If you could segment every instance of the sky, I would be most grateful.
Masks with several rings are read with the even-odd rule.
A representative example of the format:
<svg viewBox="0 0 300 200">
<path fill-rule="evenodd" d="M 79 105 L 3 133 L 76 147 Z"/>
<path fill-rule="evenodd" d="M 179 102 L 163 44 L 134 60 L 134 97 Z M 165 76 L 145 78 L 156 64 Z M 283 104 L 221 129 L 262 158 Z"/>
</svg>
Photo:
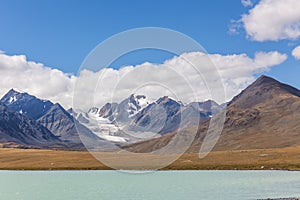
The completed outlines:
<svg viewBox="0 0 300 200">
<path fill-rule="evenodd" d="M 77 81 L 82 75 L 82 80 L 89 80 L 100 75 L 96 72 L 90 72 L 78 73 L 79 67 L 86 57 L 97 45 L 113 35 L 130 29 L 146 27 L 159 27 L 171 29 L 182 33 L 192 38 L 204 47 L 208 55 L 212 57 L 224 81 L 227 101 L 234 96 L 261 74 L 272 76 L 278 80 L 294 86 L 300 88 L 299 69 L 300 59 L 300 40 L 300 0 L 233 0 L 229 1 L 215 0 L 203 1 L 191 0 L 187 1 L 167 0 L 140 1 L 136 0 L 123 1 L 119 0 L 103 1 L 92 0 L 88 1 L 48 0 L 41 1 L 31 0 L 0 0 L 0 73 L 1 83 L 0 96 L 12 87 L 45 98 L 61 103 L 66 107 L 71 107 L 72 92 Z M 137 86 L 143 83 L 136 79 L 135 67 L 140 67 L 139 76 L 143 77 L 148 69 L 154 70 L 160 66 L 159 70 L 165 69 L 166 64 L 175 63 L 174 69 L 180 70 L 187 69 L 184 73 L 188 74 L 188 67 L 178 65 L 181 58 L 193 58 L 196 63 L 203 63 L 204 56 L 198 53 L 192 53 L 175 57 L 173 54 L 155 50 L 146 50 L 125 55 L 111 64 L 113 70 L 109 71 L 110 80 L 116 80 L 125 73 L 131 72 Z M 95 104 L 100 105 L 110 98 L 104 95 L 112 89 L 108 87 L 107 91 L 100 92 L 98 98 L 102 98 Z M 144 92 L 155 98 L 163 93 L 153 93 L 151 89 Z M 159 80 L 162 78 L 154 75 L 152 80 Z M 126 95 L 122 93 L 116 100 L 122 99 Z M 199 95 L 209 99 L 202 91 Z M 182 93 L 180 95 L 186 97 L 191 95 Z M 190 96 L 186 101 L 193 101 Z M 149 67 L 146 62 L 153 63 Z M 184 86 L 179 91 L 185 90 Z M 165 79 L 169 79 L 166 74 Z"/>
</svg>

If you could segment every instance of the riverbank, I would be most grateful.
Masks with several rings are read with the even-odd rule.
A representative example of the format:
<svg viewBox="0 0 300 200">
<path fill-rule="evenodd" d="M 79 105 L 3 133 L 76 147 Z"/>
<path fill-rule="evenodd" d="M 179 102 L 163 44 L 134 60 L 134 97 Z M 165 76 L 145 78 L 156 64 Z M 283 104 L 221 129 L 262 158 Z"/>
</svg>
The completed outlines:
<svg viewBox="0 0 300 200">
<path fill-rule="evenodd" d="M 170 165 L 161 170 L 300 170 L 300 147 L 288 147 L 290 148 L 270 149 L 238 150 L 224 151 L 217 151 L 209 153 L 204 159 L 199 159 L 198 153 L 184 154 L 180 158 Z M 0 169 L 3 170 L 110 170 L 111 168 L 104 165 L 94 158 L 89 152 L 69 151 L 48 150 L 26 149 L 22 149 L 0 148 Z M 134 165 L 129 169 L 145 169 L 146 167 L 139 162 Z M 97 153 L 109 157 L 115 157 L 112 159 L 118 159 L 117 154 L 111 155 L 114 153 Z M 156 159 L 152 155 L 150 159 Z"/>
</svg>

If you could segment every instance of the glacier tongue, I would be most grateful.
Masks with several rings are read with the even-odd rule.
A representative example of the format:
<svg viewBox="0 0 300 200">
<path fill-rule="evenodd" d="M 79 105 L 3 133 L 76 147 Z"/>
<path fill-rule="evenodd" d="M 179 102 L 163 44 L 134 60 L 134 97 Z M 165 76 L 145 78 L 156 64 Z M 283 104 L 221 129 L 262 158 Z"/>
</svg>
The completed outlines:
<svg viewBox="0 0 300 200">
<path fill-rule="evenodd" d="M 127 133 L 126 128 L 129 124 L 134 116 L 140 111 L 149 105 L 149 102 L 145 95 L 140 95 L 132 94 L 126 99 L 119 103 L 108 103 L 101 108 L 95 107 L 90 108 L 88 112 L 80 112 L 77 116 L 77 120 L 84 125 L 93 132 L 97 136 L 108 141 L 120 143 L 124 143 L 133 141 L 141 139 L 141 137 L 137 137 Z M 142 135 L 141 133 L 137 135 Z"/>
<path fill-rule="evenodd" d="M 108 141 L 114 142 L 118 142 L 123 143 L 128 141 L 128 139 L 123 137 L 118 136 L 114 135 L 117 134 L 119 130 L 119 128 L 108 119 L 99 116 L 98 111 L 96 112 L 95 113 L 96 109 L 92 109 L 94 110 L 90 110 L 90 112 L 86 114 L 84 113 L 80 116 L 84 116 L 88 119 L 87 120 L 83 120 L 77 119 L 89 129 L 96 135 L 99 137 Z"/>
</svg>

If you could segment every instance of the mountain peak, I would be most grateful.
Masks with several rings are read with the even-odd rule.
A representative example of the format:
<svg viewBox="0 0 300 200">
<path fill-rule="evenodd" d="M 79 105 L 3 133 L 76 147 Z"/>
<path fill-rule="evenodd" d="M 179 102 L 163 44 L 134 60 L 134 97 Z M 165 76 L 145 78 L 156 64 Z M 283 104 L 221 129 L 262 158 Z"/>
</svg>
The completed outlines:
<svg viewBox="0 0 300 200">
<path fill-rule="evenodd" d="M 14 103 L 16 101 L 17 101 L 18 98 L 21 94 L 22 93 L 15 91 L 13 88 L 11 89 L 2 97 L 1 102 L 6 105 L 8 105 Z"/>
<path fill-rule="evenodd" d="M 59 103 L 55 103 L 52 107 L 54 108 L 63 109 L 64 111 L 64 109 Z"/>
<path fill-rule="evenodd" d="M 145 95 L 142 95 L 132 94 L 129 98 L 126 106 L 125 106 L 129 115 L 129 118 L 131 118 L 140 110 L 144 108 L 149 104 L 148 100 Z M 121 102 L 120 106 L 122 104 Z"/>
<path fill-rule="evenodd" d="M 257 81 L 262 80 L 268 80 L 277 81 L 273 78 L 265 75 L 261 75 L 258 79 L 257 77 Z"/>
<path fill-rule="evenodd" d="M 168 96 L 164 96 L 160 98 L 155 102 L 158 104 L 164 103 L 162 104 L 167 103 L 172 103 L 181 104 L 172 98 Z"/>
<path fill-rule="evenodd" d="M 282 83 L 278 81 L 273 78 L 263 75 L 261 76 L 247 88 L 245 89 L 255 89 L 253 88 L 259 89 L 264 91 L 262 92 L 267 92 L 269 91 L 278 94 L 283 93 L 287 94 L 291 94 L 300 97 L 300 92 L 298 89 L 286 84 Z"/>
<path fill-rule="evenodd" d="M 10 93 L 20 93 L 17 91 L 13 88 L 12 88 L 7 92 Z"/>
<path fill-rule="evenodd" d="M 2 97 L 4 98 L 6 96 L 17 96 L 15 95 L 20 96 L 34 97 L 36 96 L 31 95 L 26 92 L 21 91 L 14 88 L 12 88 Z"/>
<path fill-rule="evenodd" d="M 16 91 L 12 89 L 5 94 L 1 100 L 2 103 L 10 109 L 16 112 L 24 113 L 25 114 L 29 117 L 33 119 L 37 119 L 41 117 L 44 114 L 52 107 L 53 103 L 47 100 L 42 100 L 34 96 L 27 93 L 23 93 Z"/>
<path fill-rule="evenodd" d="M 281 83 L 273 78 L 272 78 L 268 76 L 262 75 L 251 85 L 253 85 L 257 86 L 255 85 L 270 84 L 283 84 Z"/>
<path fill-rule="evenodd" d="M 73 121 L 73 119 L 72 115 L 63 108 L 59 103 L 55 103 L 55 104 L 51 106 L 48 110 L 42 117 L 37 120 L 42 121 L 44 122 L 43 126 L 44 125 L 52 131 L 51 129 L 52 127 L 47 126 L 49 125 L 48 122 L 52 120 L 55 119 L 64 119 L 68 118 L 69 120 Z M 50 118 L 51 120 L 49 120 Z M 46 119 L 48 120 L 45 120 Z"/>
<path fill-rule="evenodd" d="M 131 94 L 128 99 L 130 100 L 128 101 L 139 103 L 139 101 L 141 101 L 146 100 L 146 96 L 144 95 Z"/>
<path fill-rule="evenodd" d="M 279 95 L 283 94 L 288 95 L 300 97 L 300 91 L 297 89 L 293 87 L 286 84 L 280 82 L 270 77 L 266 76 L 262 75 L 264 76 L 261 76 L 238 95 L 234 97 L 230 103 L 227 105 L 233 105 L 233 104 L 241 108 L 248 108 L 270 99 L 274 98 Z"/>
<path fill-rule="evenodd" d="M 27 94 L 29 93 L 24 93 L 16 91 L 13 87 L 12 89 L 11 89 L 2 97 L 1 102 L 5 104 L 9 104 L 14 102 L 21 97 L 22 98 L 34 98 L 34 96 Z"/>
<path fill-rule="evenodd" d="M 202 102 L 199 103 L 206 105 L 207 104 L 211 106 L 218 106 L 220 105 L 213 100 L 209 99 L 210 100 L 206 100 Z"/>
</svg>

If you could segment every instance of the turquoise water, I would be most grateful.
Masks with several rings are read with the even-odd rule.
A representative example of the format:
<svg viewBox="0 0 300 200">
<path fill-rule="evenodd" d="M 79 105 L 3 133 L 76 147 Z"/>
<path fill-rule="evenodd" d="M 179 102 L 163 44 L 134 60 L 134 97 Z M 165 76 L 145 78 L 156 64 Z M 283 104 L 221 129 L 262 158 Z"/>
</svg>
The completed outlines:
<svg viewBox="0 0 300 200">
<path fill-rule="evenodd" d="M 180 200 L 219 199 L 235 199 L 239 200 L 244 199 L 253 199 L 273 197 L 300 197 L 300 172 L 276 171 L 165 171 L 137 174 L 114 171 L 0 171 L 0 200 L 104 200 L 112 200 L 119 199 L 124 200 L 147 199 L 172 200 L 176 199 Z"/>
</svg>

